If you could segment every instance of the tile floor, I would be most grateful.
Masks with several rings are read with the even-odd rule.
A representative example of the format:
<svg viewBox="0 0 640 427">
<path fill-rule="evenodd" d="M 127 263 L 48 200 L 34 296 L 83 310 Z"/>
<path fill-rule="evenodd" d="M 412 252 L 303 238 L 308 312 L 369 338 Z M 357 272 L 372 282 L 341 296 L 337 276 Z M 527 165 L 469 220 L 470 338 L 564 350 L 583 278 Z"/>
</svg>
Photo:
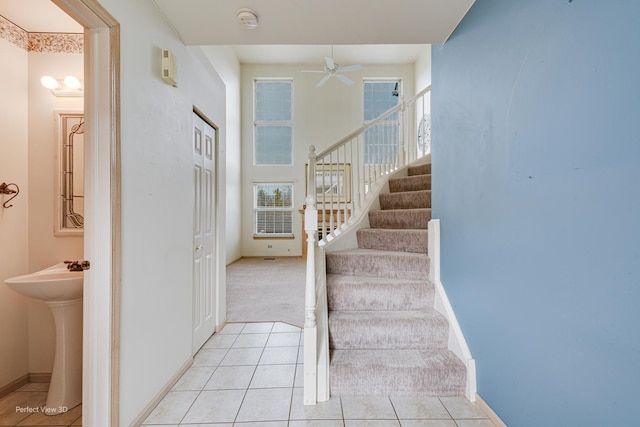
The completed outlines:
<svg viewBox="0 0 640 427">
<path fill-rule="evenodd" d="M 303 406 L 302 330 L 282 322 L 269 323 L 230 323 L 219 333 L 212 336 L 194 358 L 194 363 L 148 417 L 142 426 L 158 426 L 277 427 L 334 426 L 357 427 L 363 426 L 380 427 L 494 427 L 483 412 L 464 398 L 452 397 L 345 397 L 334 396 L 328 401 L 312 406 Z"/>
<path fill-rule="evenodd" d="M 11 426 L 78 426 L 82 426 L 82 406 L 79 405 L 62 414 L 53 416 L 48 416 L 41 412 L 41 408 L 45 405 L 49 383 L 29 383 L 12 393 L 0 399 L 0 427 Z"/>
</svg>

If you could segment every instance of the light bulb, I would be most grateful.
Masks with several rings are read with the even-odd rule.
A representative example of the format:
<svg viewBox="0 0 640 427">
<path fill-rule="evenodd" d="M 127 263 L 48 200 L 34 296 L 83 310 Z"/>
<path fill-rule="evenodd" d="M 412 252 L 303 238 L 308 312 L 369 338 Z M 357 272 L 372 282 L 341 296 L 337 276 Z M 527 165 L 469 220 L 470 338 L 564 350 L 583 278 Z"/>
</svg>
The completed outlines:
<svg viewBox="0 0 640 427">
<path fill-rule="evenodd" d="M 62 88 L 59 82 L 54 78 L 50 76 L 43 76 L 41 79 L 41 83 L 45 88 L 54 90 Z"/>
<path fill-rule="evenodd" d="M 66 86 L 70 89 L 76 90 L 80 89 L 82 85 L 81 84 L 80 80 L 74 76 L 69 75 L 64 78 L 64 82 Z"/>
</svg>

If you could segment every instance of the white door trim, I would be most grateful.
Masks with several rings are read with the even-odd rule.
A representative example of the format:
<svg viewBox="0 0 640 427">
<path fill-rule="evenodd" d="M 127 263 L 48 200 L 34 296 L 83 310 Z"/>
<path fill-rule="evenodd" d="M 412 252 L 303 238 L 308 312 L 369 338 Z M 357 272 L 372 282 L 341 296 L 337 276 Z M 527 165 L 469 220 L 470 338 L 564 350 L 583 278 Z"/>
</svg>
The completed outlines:
<svg viewBox="0 0 640 427">
<path fill-rule="evenodd" d="M 84 254 L 91 263 L 91 269 L 85 273 L 84 295 L 83 378 L 83 424 L 95 427 L 119 426 L 119 371 L 120 311 L 120 224 L 121 220 L 120 173 L 119 60 L 120 52 L 119 23 L 96 0 L 51 0 L 85 28 L 85 116 L 86 120 L 85 151 L 85 208 L 86 212 Z"/>
</svg>

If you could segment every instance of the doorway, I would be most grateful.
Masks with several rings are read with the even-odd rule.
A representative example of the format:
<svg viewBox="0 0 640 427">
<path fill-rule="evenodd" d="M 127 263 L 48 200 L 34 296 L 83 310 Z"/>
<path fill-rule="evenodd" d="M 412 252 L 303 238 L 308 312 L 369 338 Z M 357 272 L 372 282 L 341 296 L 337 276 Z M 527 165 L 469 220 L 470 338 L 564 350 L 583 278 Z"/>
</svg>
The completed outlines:
<svg viewBox="0 0 640 427">
<path fill-rule="evenodd" d="M 83 355 L 83 424 L 97 427 L 118 426 L 119 414 L 119 370 L 120 234 L 120 160 L 119 79 L 119 24 L 96 0 L 51 0 L 84 27 L 85 97 L 85 232 L 84 250 L 85 258 L 91 262 L 91 269 L 84 274 Z"/>
</svg>

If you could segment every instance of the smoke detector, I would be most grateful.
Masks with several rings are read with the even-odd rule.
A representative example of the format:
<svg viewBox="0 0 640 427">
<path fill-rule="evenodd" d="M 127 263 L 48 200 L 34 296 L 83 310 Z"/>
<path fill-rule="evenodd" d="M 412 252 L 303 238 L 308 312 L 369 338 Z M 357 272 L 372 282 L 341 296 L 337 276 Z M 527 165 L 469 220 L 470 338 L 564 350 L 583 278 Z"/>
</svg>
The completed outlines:
<svg viewBox="0 0 640 427">
<path fill-rule="evenodd" d="M 257 28 L 258 24 L 258 19 L 256 13 L 249 9 L 240 9 L 237 14 L 237 18 L 239 23 L 245 28 L 251 30 Z"/>
</svg>

